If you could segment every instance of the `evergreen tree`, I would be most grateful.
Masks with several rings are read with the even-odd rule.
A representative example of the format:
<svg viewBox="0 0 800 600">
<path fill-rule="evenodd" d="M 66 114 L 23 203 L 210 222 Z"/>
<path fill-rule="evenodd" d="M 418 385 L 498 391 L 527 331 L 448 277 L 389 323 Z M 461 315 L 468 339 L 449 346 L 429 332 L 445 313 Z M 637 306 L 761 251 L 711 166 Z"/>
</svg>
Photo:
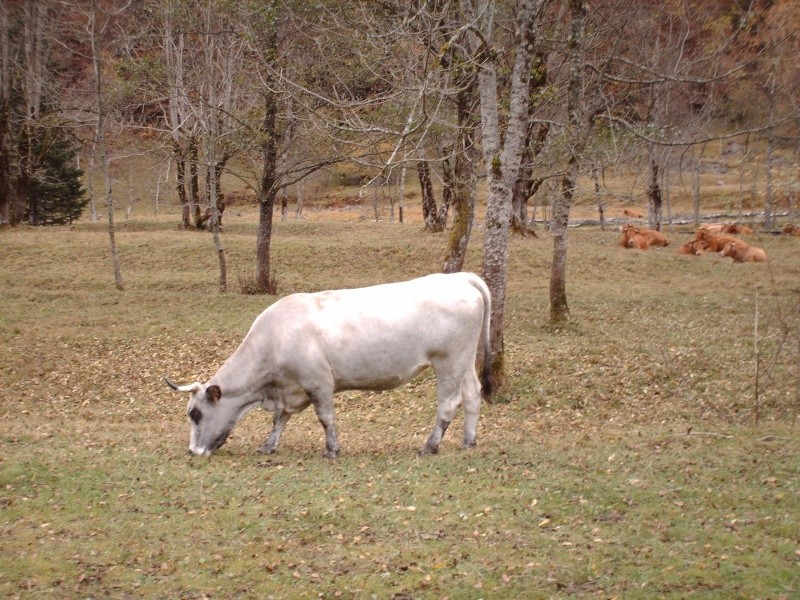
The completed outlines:
<svg viewBox="0 0 800 600">
<path fill-rule="evenodd" d="M 47 147 L 42 146 L 46 142 L 40 142 L 40 151 L 43 158 L 30 183 L 30 199 L 28 207 L 28 223 L 35 225 L 63 225 L 79 218 L 88 201 L 80 181 L 83 171 L 75 166 L 75 158 L 76 152 L 72 143 L 68 138 L 62 137 L 54 141 L 50 141 Z"/>
</svg>

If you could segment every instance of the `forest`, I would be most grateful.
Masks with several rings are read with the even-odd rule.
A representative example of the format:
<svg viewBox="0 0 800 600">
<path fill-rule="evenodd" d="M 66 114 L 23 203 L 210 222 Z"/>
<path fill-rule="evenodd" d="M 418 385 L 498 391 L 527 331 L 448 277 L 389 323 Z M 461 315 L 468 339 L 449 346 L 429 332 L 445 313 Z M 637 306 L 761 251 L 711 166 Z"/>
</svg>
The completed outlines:
<svg viewBox="0 0 800 600">
<path fill-rule="evenodd" d="M 353 598 L 794 597 L 800 588 L 796 518 L 800 511 L 797 416 L 800 405 L 800 237 L 800 191 L 800 2 L 794 0 L 50 0 L 0 1 L 0 337 L 0 378 L 6 390 L 0 462 L 0 594 L 9 597 L 298 597 Z M 459 452 L 456 420 L 437 457 L 416 457 L 435 414 L 435 378 L 429 372 L 395 391 L 338 393 L 337 424 L 343 449 L 335 461 L 321 458 L 324 436 L 312 410 L 294 417 L 275 456 L 255 453 L 268 429 L 268 415 L 248 416 L 213 458 L 187 457 L 186 398 L 169 390 L 163 381 L 206 381 L 229 358 L 261 310 L 290 293 L 364 286 L 462 269 L 482 275 L 492 294 L 491 342 L 493 398 L 482 407 L 477 449 Z M 703 227 L 735 226 L 767 262 L 735 263 L 714 251 L 680 254 Z M 656 232 L 669 244 L 640 251 L 619 229 L 631 226 Z"/>
<path fill-rule="evenodd" d="M 333 2 L 97 2 L 5 2 L 0 17 L 3 50 L 0 75 L 0 224 L 63 224 L 82 217 L 97 221 L 99 209 L 106 209 L 116 285 L 124 285 L 114 241 L 114 191 L 119 202 L 125 160 L 146 152 L 159 167 L 157 193 L 180 205 L 182 228 L 209 228 L 219 260 L 220 290 L 227 290 L 226 256 L 220 234 L 228 194 L 237 190 L 259 208 L 254 277 L 247 289 L 260 293 L 273 291 L 270 247 L 276 198 L 285 212 L 289 189 L 319 191 L 334 182 L 355 184 L 359 198 L 381 195 L 403 216 L 406 180 L 417 175 L 426 230 L 450 229 L 442 260 L 445 271 L 461 270 L 478 204 L 485 207 L 483 274 L 495 300 L 493 348 L 501 361 L 508 237 L 530 232 L 530 207 L 538 194 L 553 235 L 550 312 L 553 323 L 567 320 L 566 272 L 567 228 L 580 176 L 593 178 L 601 227 L 606 203 L 627 194 L 600 194 L 607 172 L 627 170 L 646 194 L 649 227 L 662 229 L 666 180 L 676 169 L 681 179 L 694 173 L 694 218 L 700 219 L 699 171 L 708 145 L 716 142 L 739 157 L 740 179 L 762 170 L 767 174 L 760 206 L 764 227 L 771 230 L 781 197 L 793 213 L 797 192 L 798 123 L 797 6 L 795 1 L 637 2 L 525 1 Z M 223 189 L 226 178 L 236 180 L 235 190 Z M 739 214 L 745 201 L 740 180 Z"/>
</svg>

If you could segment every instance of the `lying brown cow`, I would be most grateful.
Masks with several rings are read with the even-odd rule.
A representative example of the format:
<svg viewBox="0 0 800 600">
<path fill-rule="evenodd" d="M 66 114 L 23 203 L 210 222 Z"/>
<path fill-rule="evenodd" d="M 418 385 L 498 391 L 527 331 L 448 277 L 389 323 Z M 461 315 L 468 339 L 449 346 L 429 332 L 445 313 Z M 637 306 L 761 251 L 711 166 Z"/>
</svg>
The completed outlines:
<svg viewBox="0 0 800 600">
<path fill-rule="evenodd" d="M 641 229 L 629 224 L 625 224 L 621 229 L 622 234 L 620 240 L 621 247 L 642 249 L 646 249 L 650 246 L 665 246 L 669 245 L 668 239 L 659 231 L 648 229 Z"/>
<path fill-rule="evenodd" d="M 703 230 L 710 232 L 708 233 L 717 234 L 722 233 L 725 226 L 724 224 L 702 224 L 698 227 L 698 231 Z"/>
<path fill-rule="evenodd" d="M 637 212 L 630 209 L 625 208 L 622 213 L 626 216 L 634 218 L 643 218 L 642 214 Z"/>
<path fill-rule="evenodd" d="M 741 241 L 737 242 L 728 242 L 720 252 L 720 255 L 724 257 L 731 257 L 734 262 L 742 263 L 745 262 L 767 262 L 767 257 L 765 251 L 758 247 L 748 245 Z"/>
<path fill-rule="evenodd" d="M 700 256 L 703 252 L 703 248 L 702 243 L 695 239 L 682 245 L 678 249 L 679 254 Z"/>
<path fill-rule="evenodd" d="M 729 223 L 724 225 L 722 229 L 722 233 L 733 234 L 742 234 L 746 235 L 753 234 L 753 230 L 749 227 L 735 223 Z"/>
<path fill-rule="evenodd" d="M 648 240 L 637 228 L 630 224 L 626 224 L 620 228 L 621 233 L 620 242 L 620 246 L 624 248 L 633 248 L 643 250 L 649 249 L 650 244 Z"/>
<path fill-rule="evenodd" d="M 784 226 L 782 230 L 782 234 L 787 235 L 791 235 L 800 236 L 800 228 L 795 225 L 791 223 Z"/>
<path fill-rule="evenodd" d="M 701 227 L 696 231 L 695 241 L 699 242 L 702 246 L 702 249 L 714 252 L 719 252 L 724 248 L 726 244 L 733 242 L 737 242 L 747 246 L 747 243 L 732 236 L 724 235 L 715 235 L 705 228 Z"/>
</svg>

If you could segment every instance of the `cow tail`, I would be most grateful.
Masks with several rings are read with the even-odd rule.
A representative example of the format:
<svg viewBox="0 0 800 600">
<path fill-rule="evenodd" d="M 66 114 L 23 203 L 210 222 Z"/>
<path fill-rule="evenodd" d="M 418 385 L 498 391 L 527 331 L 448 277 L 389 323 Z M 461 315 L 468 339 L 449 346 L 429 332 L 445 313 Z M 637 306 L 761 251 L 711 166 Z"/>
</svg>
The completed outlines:
<svg viewBox="0 0 800 600">
<path fill-rule="evenodd" d="M 487 285 L 479 276 L 475 275 L 471 282 L 473 286 L 479 290 L 483 297 L 484 310 L 482 331 L 483 351 L 483 362 L 481 375 L 482 395 L 487 401 L 491 396 L 493 391 L 491 379 L 492 361 L 490 334 L 491 310 L 491 295 Z"/>
</svg>

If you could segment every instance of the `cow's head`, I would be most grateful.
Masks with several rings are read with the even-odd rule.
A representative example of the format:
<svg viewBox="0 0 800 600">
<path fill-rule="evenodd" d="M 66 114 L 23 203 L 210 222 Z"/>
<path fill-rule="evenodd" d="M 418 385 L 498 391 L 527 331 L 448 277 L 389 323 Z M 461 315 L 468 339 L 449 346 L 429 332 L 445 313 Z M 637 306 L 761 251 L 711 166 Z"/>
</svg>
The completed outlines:
<svg viewBox="0 0 800 600">
<path fill-rule="evenodd" d="M 733 256 L 740 250 L 735 242 L 729 242 L 722 249 L 719 254 L 724 257 Z"/>
<path fill-rule="evenodd" d="M 241 408 L 236 406 L 236 402 L 225 402 L 222 398 L 223 394 L 220 386 L 204 384 L 197 382 L 186 385 L 178 385 L 165 378 L 166 383 L 174 390 L 190 394 L 187 412 L 191 427 L 190 442 L 190 451 L 196 455 L 207 456 L 225 443 L 231 431 L 242 415 Z"/>
</svg>

